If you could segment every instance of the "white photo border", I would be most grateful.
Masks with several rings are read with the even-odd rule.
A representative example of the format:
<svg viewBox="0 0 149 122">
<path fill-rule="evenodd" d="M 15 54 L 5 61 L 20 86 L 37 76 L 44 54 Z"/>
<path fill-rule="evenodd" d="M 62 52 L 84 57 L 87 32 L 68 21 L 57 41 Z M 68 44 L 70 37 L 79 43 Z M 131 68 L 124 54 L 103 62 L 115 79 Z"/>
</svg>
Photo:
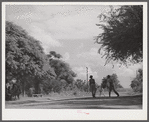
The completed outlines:
<svg viewBox="0 0 149 122">
<path fill-rule="evenodd" d="M 129 110 L 121 109 L 123 110 L 117 109 L 112 110 L 110 109 L 103 110 L 101 109 L 78 109 L 88 113 L 90 113 L 88 115 L 79 113 L 78 114 L 77 109 L 5 109 L 5 82 L 2 82 L 2 120 L 147 120 L 147 98 L 148 96 L 147 91 L 148 93 L 147 84 L 147 65 L 147 45 L 148 47 L 147 38 L 148 31 L 147 28 L 147 2 L 2 2 L 2 81 L 5 81 L 5 13 L 6 15 L 5 10 L 6 5 L 143 5 L 143 105 L 142 109 L 137 110 L 127 109 Z"/>
</svg>

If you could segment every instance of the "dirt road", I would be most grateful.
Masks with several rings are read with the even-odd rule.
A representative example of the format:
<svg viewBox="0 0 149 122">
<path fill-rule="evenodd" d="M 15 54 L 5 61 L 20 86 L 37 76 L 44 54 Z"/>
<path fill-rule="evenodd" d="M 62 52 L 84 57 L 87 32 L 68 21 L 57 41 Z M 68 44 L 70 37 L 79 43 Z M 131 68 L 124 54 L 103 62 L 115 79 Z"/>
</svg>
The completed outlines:
<svg viewBox="0 0 149 122">
<path fill-rule="evenodd" d="M 97 98 L 87 97 L 71 98 L 55 99 L 48 97 L 24 99 L 15 101 L 6 101 L 6 102 L 5 106 L 7 110 L 7 108 L 18 109 L 142 109 L 142 95 L 137 95 L 133 96 L 129 96 L 111 97 L 112 98 L 106 97 L 95 97 Z"/>
</svg>

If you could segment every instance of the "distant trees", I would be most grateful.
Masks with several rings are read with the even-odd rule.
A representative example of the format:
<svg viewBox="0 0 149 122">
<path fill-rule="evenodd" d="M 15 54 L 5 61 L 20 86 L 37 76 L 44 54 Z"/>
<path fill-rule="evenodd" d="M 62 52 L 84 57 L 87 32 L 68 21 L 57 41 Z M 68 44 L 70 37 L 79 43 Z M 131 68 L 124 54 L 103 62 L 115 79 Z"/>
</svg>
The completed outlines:
<svg viewBox="0 0 149 122">
<path fill-rule="evenodd" d="M 106 62 L 105 64 L 109 63 L 111 60 L 116 61 L 118 61 L 123 64 L 127 65 L 128 62 L 135 63 L 142 62 L 143 54 L 143 10 L 143 6 L 141 5 L 135 5 L 131 6 L 121 6 L 121 7 L 117 9 L 113 9 L 115 8 L 111 6 L 111 8 L 110 12 L 103 14 L 103 13 L 99 15 L 100 23 L 96 25 L 99 26 L 101 29 L 102 27 L 103 32 L 96 37 L 96 42 L 101 45 L 100 49 L 99 50 L 99 54 L 101 49 L 105 51 L 105 53 L 102 57 L 106 56 Z"/>
<path fill-rule="evenodd" d="M 107 81 L 107 77 L 103 77 L 101 84 L 102 88 L 108 88 Z"/>
<path fill-rule="evenodd" d="M 48 61 L 48 63 L 52 69 L 53 69 L 55 74 L 55 78 L 51 80 L 44 80 L 43 87 L 44 92 L 47 94 L 50 92 L 57 92 L 59 93 L 66 90 L 69 86 L 69 84 L 73 84 L 74 78 L 75 76 L 76 78 L 76 73 L 72 71 L 72 70 L 68 63 L 64 62 L 61 58 L 62 58 L 62 56 L 54 51 L 50 51 L 48 55 L 47 53 Z"/>
<path fill-rule="evenodd" d="M 130 85 L 131 87 L 134 91 L 135 92 L 142 92 L 143 88 L 143 73 L 142 69 L 138 69 L 136 77 L 132 80 Z"/>
<path fill-rule="evenodd" d="M 112 74 L 111 77 L 111 78 L 113 81 L 115 88 L 123 88 L 122 84 L 121 86 L 119 79 L 118 81 L 118 76 L 116 74 Z M 101 85 L 104 87 L 102 88 L 108 88 L 107 77 L 108 76 L 104 77 L 103 77 Z"/>
<path fill-rule="evenodd" d="M 123 88 L 121 85 L 119 79 L 118 81 L 118 76 L 116 74 L 112 74 L 111 77 L 111 78 L 114 82 L 115 88 Z"/>
<path fill-rule="evenodd" d="M 84 81 L 80 79 L 78 79 L 74 82 L 76 83 L 74 83 L 78 90 L 87 92 L 88 91 L 88 87 L 87 82 Z"/>
</svg>

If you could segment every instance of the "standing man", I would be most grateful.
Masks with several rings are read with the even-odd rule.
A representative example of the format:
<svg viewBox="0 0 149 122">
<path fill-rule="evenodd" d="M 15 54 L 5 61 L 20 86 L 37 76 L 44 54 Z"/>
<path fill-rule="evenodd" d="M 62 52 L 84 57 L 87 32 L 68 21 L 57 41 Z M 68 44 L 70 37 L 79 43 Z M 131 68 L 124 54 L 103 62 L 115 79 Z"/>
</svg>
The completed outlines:
<svg viewBox="0 0 149 122">
<path fill-rule="evenodd" d="M 12 97 L 15 97 L 15 100 L 17 96 L 19 100 L 19 95 L 21 94 L 21 90 L 19 85 L 17 84 L 17 80 L 14 78 L 13 78 L 10 83 L 11 83 L 11 93 Z"/>
<path fill-rule="evenodd" d="M 108 88 L 109 86 L 109 97 L 111 97 L 111 93 L 112 89 L 117 96 L 118 98 L 119 96 L 119 95 L 117 91 L 115 89 L 113 80 L 112 80 L 110 75 L 108 75 L 107 78 L 107 83 L 109 84 Z"/>
<path fill-rule="evenodd" d="M 91 74 L 89 82 L 90 88 L 91 93 L 92 91 L 92 96 L 95 97 L 96 89 L 95 80 L 94 80 L 92 75 Z"/>
<path fill-rule="evenodd" d="M 4 96 L 6 96 L 5 100 L 7 101 L 11 100 L 11 94 L 10 87 L 10 83 L 8 81 L 6 84 L 6 92 L 5 90 L 6 95 Z"/>
</svg>

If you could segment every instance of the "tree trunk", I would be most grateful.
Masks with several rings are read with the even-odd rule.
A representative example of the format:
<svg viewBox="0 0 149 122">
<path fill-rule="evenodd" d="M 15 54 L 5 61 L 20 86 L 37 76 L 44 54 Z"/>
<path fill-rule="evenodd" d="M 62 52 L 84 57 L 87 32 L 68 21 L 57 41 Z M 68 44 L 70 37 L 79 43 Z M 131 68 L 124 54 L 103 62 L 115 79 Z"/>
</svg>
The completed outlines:
<svg viewBox="0 0 149 122">
<path fill-rule="evenodd" d="M 25 97 L 25 83 L 23 81 L 22 84 L 23 88 L 22 86 L 23 97 Z"/>
<path fill-rule="evenodd" d="M 35 94 L 39 94 L 40 93 L 40 89 L 39 86 L 40 86 L 39 83 L 40 85 L 39 80 L 36 79 L 34 84 L 35 88 Z"/>
</svg>

